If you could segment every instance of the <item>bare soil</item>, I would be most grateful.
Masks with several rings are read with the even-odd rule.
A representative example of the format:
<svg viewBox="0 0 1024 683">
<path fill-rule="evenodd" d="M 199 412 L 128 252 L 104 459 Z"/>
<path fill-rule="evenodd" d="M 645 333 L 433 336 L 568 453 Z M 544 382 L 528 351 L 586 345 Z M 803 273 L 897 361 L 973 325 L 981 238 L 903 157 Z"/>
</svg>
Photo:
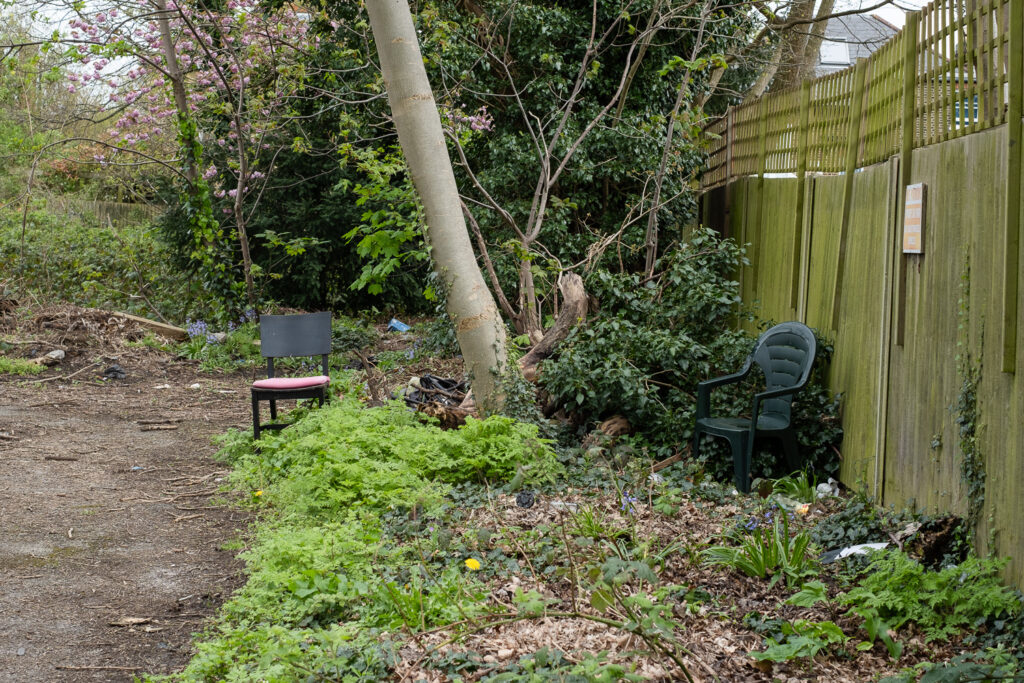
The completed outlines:
<svg viewBox="0 0 1024 683">
<path fill-rule="evenodd" d="M 246 513 L 219 491 L 227 469 L 214 461 L 211 437 L 232 426 L 249 426 L 247 377 L 202 375 L 194 362 L 125 342 L 143 337 L 141 329 L 102 312 L 62 307 L 0 318 L 0 338 L 17 344 L 16 356 L 33 357 L 59 347 L 67 353 L 63 362 L 31 380 L 0 374 L 0 677 L 0 681 L 129 681 L 144 673 L 168 673 L 184 667 L 192 653 L 192 636 L 241 581 L 241 566 L 233 550 L 247 523 Z M 103 379 L 103 372 L 116 362 L 128 373 L 124 379 Z"/>
</svg>

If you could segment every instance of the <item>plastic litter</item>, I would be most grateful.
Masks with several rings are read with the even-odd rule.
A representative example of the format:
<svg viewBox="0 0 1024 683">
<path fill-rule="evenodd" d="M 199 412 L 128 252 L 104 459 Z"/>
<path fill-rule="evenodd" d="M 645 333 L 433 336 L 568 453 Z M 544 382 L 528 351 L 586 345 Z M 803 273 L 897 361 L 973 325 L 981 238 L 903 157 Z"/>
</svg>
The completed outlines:
<svg viewBox="0 0 1024 683">
<path fill-rule="evenodd" d="M 460 382 L 456 380 L 438 377 L 427 373 L 421 377 L 410 378 L 408 390 L 404 398 L 407 405 L 415 408 L 430 403 L 436 403 L 448 407 L 459 406 L 465 397 L 469 387 L 467 382 Z"/>
<path fill-rule="evenodd" d="M 124 368 L 118 364 L 115 363 L 109 367 L 104 371 L 103 376 L 106 379 L 120 380 L 126 378 L 127 374 Z"/>
<path fill-rule="evenodd" d="M 834 497 L 838 496 L 839 492 L 838 482 L 830 477 L 827 482 L 824 482 L 817 485 L 816 490 L 816 497 L 820 499 L 828 497 Z"/>
<path fill-rule="evenodd" d="M 400 321 L 396 318 L 393 318 L 389 321 L 388 328 L 389 331 L 406 332 L 410 330 L 410 326 Z"/>
<path fill-rule="evenodd" d="M 824 553 L 821 557 L 822 563 L 828 564 L 852 555 L 867 555 L 872 551 L 884 549 L 890 545 L 887 541 L 880 543 L 872 543 L 860 544 L 840 549 L 832 550 Z"/>
<path fill-rule="evenodd" d="M 571 512 L 576 512 L 578 508 L 578 504 L 577 503 L 562 501 L 550 501 L 549 506 L 557 510 L 565 510 Z"/>
</svg>

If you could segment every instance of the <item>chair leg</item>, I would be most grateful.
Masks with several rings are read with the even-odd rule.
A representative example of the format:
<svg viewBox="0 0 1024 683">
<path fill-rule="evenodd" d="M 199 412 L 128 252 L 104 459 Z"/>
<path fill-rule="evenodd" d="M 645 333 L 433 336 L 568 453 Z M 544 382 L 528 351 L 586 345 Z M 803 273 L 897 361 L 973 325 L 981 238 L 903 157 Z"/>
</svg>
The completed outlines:
<svg viewBox="0 0 1024 683">
<path fill-rule="evenodd" d="M 277 419 L 277 404 L 275 399 L 270 399 L 269 404 L 270 402 L 270 409 L 271 419 Z"/>
<path fill-rule="evenodd" d="M 752 457 L 748 434 L 746 432 L 728 437 L 732 452 L 734 463 L 734 482 L 738 491 L 745 493 L 749 493 L 750 489 L 750 477 L 751 461 Z"/>
<path fill-rule="evenodd" d="M 254 392 L 252 395 L 253 423 L 253 428 L 254 440 L 259 440 L 261 431 L 260 426 L 259 401 L 256 394 Z"/>
<path fill-rule="evenodd" d="M 702 432 L 698 429 L 695 428 L 694 434 L 692 438 L 691 458 L 696 461 L 699 456 L 700 446 L 700 440 Z"/>
<path fill-rule="evenodd" d="M 780 434 L 780 438 L 783 442 L 784 452 L 790 472 L 796 472 L 802 468 L 802 464 L 799 459 L 798 444 L 794 430 L 786 430 Z"/>
</svg>

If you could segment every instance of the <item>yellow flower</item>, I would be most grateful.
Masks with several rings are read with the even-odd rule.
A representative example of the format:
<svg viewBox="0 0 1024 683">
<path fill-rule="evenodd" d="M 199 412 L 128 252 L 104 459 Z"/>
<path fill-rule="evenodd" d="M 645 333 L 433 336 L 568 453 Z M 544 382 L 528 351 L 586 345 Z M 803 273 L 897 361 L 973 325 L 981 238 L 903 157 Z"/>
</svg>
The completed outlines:
<svg viewBox="0 0 1024 683">
<path fill-rule="evenodd" d="M 810 504 L 802 504 L 797 506 L 795 512 L 800 515 L 805 515 L 809 513 L 810 509 Z"/>
<path fill-rule="evenodd" d="M 263 491 L 261 490 L 256 490 L 253 495 L 259 497 L 257 496 L 261 496 L 263 493 Z"/>
<path fill-rule="evenodd" d="M 475 571 L 481 569 L 481 563 L 477 559 L 473 558 L 469 558 L 465 560 L 465 564 L 468 569 Z"/>
</svg>

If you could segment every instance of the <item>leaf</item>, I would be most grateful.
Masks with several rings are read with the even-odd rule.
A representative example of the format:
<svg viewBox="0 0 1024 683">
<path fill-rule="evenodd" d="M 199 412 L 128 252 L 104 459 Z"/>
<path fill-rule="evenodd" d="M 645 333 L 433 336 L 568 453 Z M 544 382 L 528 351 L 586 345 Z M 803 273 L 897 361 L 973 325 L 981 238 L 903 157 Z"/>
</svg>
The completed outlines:
<svg viewBox="0 0 1024 683">
<path fill-rule="evenodd" d="M 804 584 L 803 588 L 786 600 L 787 604 L 803 607 L 811 607 L 820 602 L 827 602 L 827 588 L 822 582 L 816 581 L 812 581 Z"/>
<path fill-rule="evenodd" d="M 614 599 L 610 592 L 605 589 L 598 589 L 592 592 L 590 603 L 593 608 L 601 612 L 606 610 L 615 604 Z"/>
</svg>

